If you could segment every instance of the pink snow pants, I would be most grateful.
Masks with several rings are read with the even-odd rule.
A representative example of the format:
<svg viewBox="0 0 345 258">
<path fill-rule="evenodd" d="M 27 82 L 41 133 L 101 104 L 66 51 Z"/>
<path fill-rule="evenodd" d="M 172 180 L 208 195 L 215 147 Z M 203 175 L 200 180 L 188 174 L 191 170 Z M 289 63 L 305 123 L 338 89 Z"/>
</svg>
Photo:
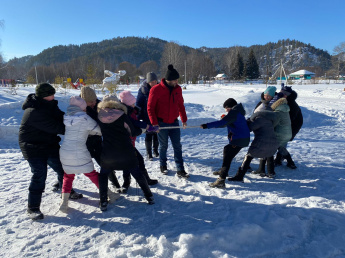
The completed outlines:
<svg viewBox="0 0 345 258">
<path fill-rule="evenodd" d="M 72 188 L 72 186 L 75 176 L 75 174 L 68 174 L 64 173 L 63 184 L 62 189 L 62 193 L 70 193 Z M 94 169 L 92 172 L 88 173 L 84 173 L 85 177 L 86 176 L 99 188 L 98 174 Z"/>
</svg>

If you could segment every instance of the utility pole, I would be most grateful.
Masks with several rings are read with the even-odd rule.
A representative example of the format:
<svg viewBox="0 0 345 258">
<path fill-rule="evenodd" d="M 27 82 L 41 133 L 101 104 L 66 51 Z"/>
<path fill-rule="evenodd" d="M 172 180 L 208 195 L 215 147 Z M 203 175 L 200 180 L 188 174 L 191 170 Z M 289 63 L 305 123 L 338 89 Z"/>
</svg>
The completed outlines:
<svg viewBox="0 0 345 258">
<path fill-rule="evenodd" d="M 187 80 L 186 79 L 186 59 L 185 62 L 185 85 Z"/>
<path fill-rule="evenodd" d="M 38 82 L 37 71 L 36 67 L 35 65 L 35 69 L 36 79 L 36 83 L 38 86 Z"/>
</svg>

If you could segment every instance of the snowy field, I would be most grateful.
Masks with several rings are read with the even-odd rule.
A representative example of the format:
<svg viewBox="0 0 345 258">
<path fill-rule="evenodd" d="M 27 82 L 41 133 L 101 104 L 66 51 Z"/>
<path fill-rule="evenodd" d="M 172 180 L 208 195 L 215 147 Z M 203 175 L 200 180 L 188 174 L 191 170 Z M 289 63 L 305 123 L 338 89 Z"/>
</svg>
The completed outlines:
<svg viewBox="0 0 345 258">
<path fill-rule="evenodd" d="M 41 208 L 45 216 L 44 220 L 33 222 L 26 215 L 28 187 L 31 175 L 28 163 L 23 159 L 17 142 L 18 130 L 23 112 L 20 107 L 28 94 L 34 92 L 34 87 L 19 88 L 16 95 L 11 95 L 8 88 L 0 88 L 0 168 L 2 178 L 0 182 L 0 257 L 7 257 L 185 257 L 345 257 L 345 164 L 344 160 L 345 140 L 345 84 L 293 85 L 298 95 L 297 103 L 301 106 L 304 118 L 304 125 L 294 141 L 287 146 L 298 168 L 294 171 L 284 166 L 276 168 L 277 179 L 262 178 L 256 175 L 247 174 L 243 183 L 231 183 L 226 180 L 226 189 L 214 189 L 207 186 L 217 178 L 211 173 L 221 167 L 223 146 L 228 143 L 225 128 L 205 130 L 197 128 L 182 130 L 183 155 L 187 171 L 191 176 L 189 180 L 176 178 L 171 144 L 168 153 L 168 176 L 160 173 L 158 160 L 145 162 L 151 177 L 159 180 L 159 184 L 151 188 L 157 203 L 148 206 L 141 192 L 133 179 L 130 190 L 116 202 L 108 206 L 108 211 L 102 213 L 98 207 L 98 193 L 94 185 L 84 176 L 78 174 L 73 187 L 84 194 L 84 199 L 71 201 L 68 215 L 59 212 L 59 194 L 52 192 L 51 185 L 56 179 L 56 174 L 50 168 Z M 230 97 L 242 102 L 249 116 L 265 88 L 265 85 L 217 85 L 211 86 L 190 85 L 183 91 L 189 126 L 217 120 L 224 112 L 221 104 Z M 58 91 L 56 98 L 62 111 L 66 110 L 69 96 L 79 94 L 78 90 L 69 90 L 66 94 Z M 234 175 L 248 149 L 244 148 L 234 160 L 229 173 Z M 136 145 L 140 152 L 145 155 L 144 136 L 139 136 Z M 137 96 L 137 85 L 127 87 Z M 256 158 L 252 163 L 253 169 L 257 168 L 259 162 Z M 122 173 L 117 172 L 118 179 L 122 182 Z M 102 94 L 98 92 L 98 97 L 102 99 Z"/>
</svg>

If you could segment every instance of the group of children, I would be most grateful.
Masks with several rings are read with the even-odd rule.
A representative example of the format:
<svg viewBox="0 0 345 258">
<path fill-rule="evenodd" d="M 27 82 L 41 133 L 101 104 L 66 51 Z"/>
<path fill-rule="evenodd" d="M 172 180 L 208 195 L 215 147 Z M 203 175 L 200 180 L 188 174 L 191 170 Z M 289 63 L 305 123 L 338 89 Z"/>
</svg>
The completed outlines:
<svg viewBox="0 0 345 258">
<path fill-rule="evenodd" d="M 289 141 L 292 141 L 302 126 L 303 122 L 303 118 L 301 110 L 296 102 L 297 94 L 292 88 L 283 84 L 280 92 L 276 94 L 276 87 L 270 85 L 261 95 L 261 101 L 257 104 L 251 117 L 245 120 L 245 111 L 241 103 L 238 104 L 235 99 L 230 98 L 224 102 L 223 106 L 227 114 L 221 120 L 214 122 L 203 124 L 200 127 L 204 129 L 227 127 L 228 131 L 229 144 L 224 147 L 223 154 L 223 163 L 221 169 L 212 173 L 219 176 L 217 180 L 209 185 L 212 187 L 224 188 L 230 165 L 233 159 L 243 147 L 248 147 L 250 140 L 250 131 L 254 132 L 254 139 L 248 149 L 241 166 L 239 167 L 235 176 L 228 178 L 229 181 L 239 181 L 243 182 L 244 175 L 250 168 L 250 164 L 253 158 L 260 158 L 260 162 L 259 169 L 252 172 L 263 177 L 275 178 L 274 166 L 282 165 L 282 160 L 286 159 L 288 167 L 292 169 L 297 168 L 286 148 Z M 267 174 L 264 168 L 267 163 Z M 276 159 L 274 161 L 274 155 L 277 151 Z"/>
</svg>

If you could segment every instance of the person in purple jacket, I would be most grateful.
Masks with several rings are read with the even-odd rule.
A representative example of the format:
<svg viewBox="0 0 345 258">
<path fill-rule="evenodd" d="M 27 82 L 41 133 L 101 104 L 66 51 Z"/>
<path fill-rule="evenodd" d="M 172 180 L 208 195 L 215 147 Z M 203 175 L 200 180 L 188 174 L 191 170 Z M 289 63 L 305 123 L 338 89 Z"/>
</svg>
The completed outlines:
<svg viewBox="0 0 345 258">
<path fill-rule="evenodd" d="M 248 147 L 250 140 L 250 133 L 245 116 L 245 111 L 241 103 L 238 104 L 236 100 L 231 97 L 224 102 L 223 106 L 228 114 L 221 119 L 221 120 L 209 123 L 203 124 L 201 126 L 203 129 L 220 128 L 227 126 L 228 132 L 229 144 L 226 145 L 223 150 L 223 163 L 221 169 L 213 173 L 215 175 L 219 175 L 219 178 L 214 182 L 210 184 L 211 187 L 224 188 L 225 186 L 225 180 L 228 175 L 231 163 L 233 159 L 240 151 L 244 147 Z"/>
</svg>

